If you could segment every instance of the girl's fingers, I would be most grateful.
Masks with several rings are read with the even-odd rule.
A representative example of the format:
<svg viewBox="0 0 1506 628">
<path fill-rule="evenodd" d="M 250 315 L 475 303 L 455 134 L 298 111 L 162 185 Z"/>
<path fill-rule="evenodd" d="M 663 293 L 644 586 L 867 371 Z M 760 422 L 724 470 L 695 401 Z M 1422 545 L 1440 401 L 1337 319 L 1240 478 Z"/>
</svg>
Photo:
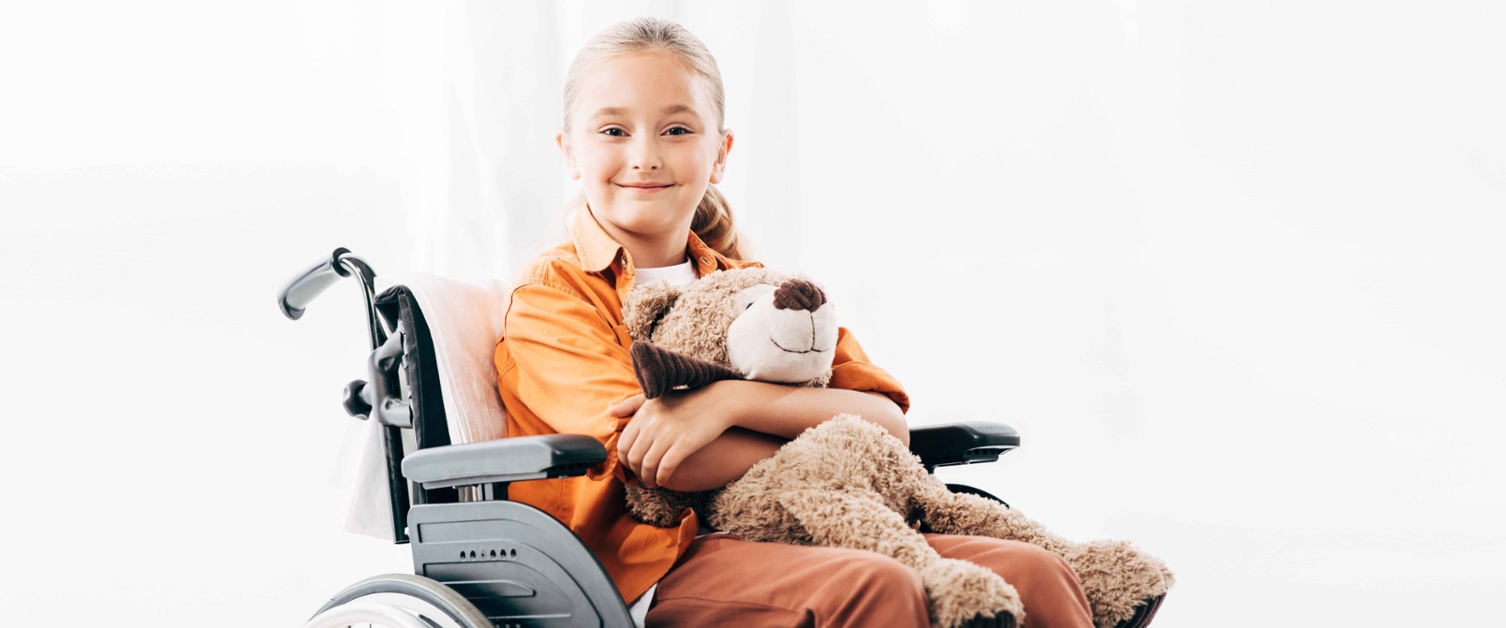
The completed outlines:
<svg viewBox="0 0 1506 628">
<path fill-rule="evenodd" d="M 608 408 L 607 411 L 610 415 L 619 418 L 623 418 L 633 416 L 644 403 L 646 399 L 642 393 L 631 397 Z"/>
<path fill-rule="evenodd" d="M 681 453 L 682 447 L 671 447 L 664 455 L 659 462 L 656 478 L 656 483 L 662 485 L 669 481 L 680 464 L 684 460 L 685 456 Z"/>
<path fill-rule="evenodd" d="M 644 459 L 648 453 L 654 439 L 651 437 L 640 437 L 635 439 L 631 446 L 627 449 L 627 456 L 625 461 L 628 466 L 635 474 L 639 476 L 640 481 L 643 480 L 641 470 Z"/>
<path fill-rule="evenodd" d="M 633 444 L 637 441 L 640 421 L 629 421 L 619 436 L 618 445 L 618 454 L 620 462 L 624 464 L 629 464 L 629 453 Z M 631 397 L 608 408 L 609 415 L 619 418 L 633 417 L 645 403 L 645 397 L 640 394 Z"/>
<path fill-rule="evenodd" d="M 620 463 L 627 465 L 629 464 L 629 458 L 628 454 L 638 435 L 637 424 L 630 421 L 620 434 L 618 439 L 617 450 Z"/>
<path fill-rule="evenodd" d="M 638 474 L 641 481 L 649 488 L 654 488 L 660 485 L 658 471 L 661 461 L 672 445 L 667 438 L 660 438 L 655 441 L 641 461 L 641 468 Z"/>
</svg>

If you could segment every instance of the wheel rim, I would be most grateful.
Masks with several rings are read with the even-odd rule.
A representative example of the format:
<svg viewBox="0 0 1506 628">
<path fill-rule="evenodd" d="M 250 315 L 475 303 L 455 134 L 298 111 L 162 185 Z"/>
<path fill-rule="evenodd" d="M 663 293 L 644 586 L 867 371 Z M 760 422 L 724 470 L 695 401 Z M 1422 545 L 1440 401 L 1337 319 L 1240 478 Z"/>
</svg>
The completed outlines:
<svg viewBox="0 0 1506 628">
<path fill-rule="evenodd" d="M 366 579 L 351 586 L 329 600 L 308 623 L 305 628 L 330 628 L 344 625 L 339 623 L 344 616 L 357 617 L 369 615 L 380 621 L 355 619 L 350 621 L 357 624 L 365 623 L 400 628 L 491 628 L 492 624 L 473 604 L 448 587 L 432 579 L 406 574 L 390 574 Z M 405 616 L 413 619 L 415 623 L 406 621 Z"/>
</svg>

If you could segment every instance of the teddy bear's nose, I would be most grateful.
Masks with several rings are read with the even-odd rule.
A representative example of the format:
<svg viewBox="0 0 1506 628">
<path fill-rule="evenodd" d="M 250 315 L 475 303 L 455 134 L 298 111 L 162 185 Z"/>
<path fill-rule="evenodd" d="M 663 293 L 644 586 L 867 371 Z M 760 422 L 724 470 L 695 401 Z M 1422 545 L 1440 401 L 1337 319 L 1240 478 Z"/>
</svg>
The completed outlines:
<svg viewBox="0 0 1506 628">
<path fill-rule="evenodd" d="M 777 309 L 785 309 L 809 311 L 814 311 L 827 302 L 826 296 L 821 289 L 811 282 L 799 279 L 792 279 L 783 283 L 774 294 L 774 304 Z"/>
</svg>

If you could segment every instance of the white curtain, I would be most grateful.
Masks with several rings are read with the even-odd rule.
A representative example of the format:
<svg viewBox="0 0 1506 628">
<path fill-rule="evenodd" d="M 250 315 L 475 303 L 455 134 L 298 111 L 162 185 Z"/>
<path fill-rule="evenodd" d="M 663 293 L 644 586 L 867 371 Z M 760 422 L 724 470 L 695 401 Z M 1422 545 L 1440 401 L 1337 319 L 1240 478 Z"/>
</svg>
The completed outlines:
<svg viewBox="0 0 1506 628">
<path fill-rule="evenodd" d="M 702 37 L 721 62 L 728 96 L 727 124 L 737 135 L 724 188 L 762 260 L 825 279 L 847 324 L 916 397 L 912 422 L 1001 418 L 1023 430 L 1027 444 L 1007 465 L 952 473 L 1011 493 L 1021 505 L 1073 536 L 1132 536 L 1184 566 L 1186 625 L 1229 623 L 1210 609 L 1249 605 L 1241 591 L 1278 585 L 1286 600 L 1321 595 L 1340 601 L 1324 622 L 1348 623 L 1342 611 L 1393 601 L 1379 571 L 1467 572 L 1457 603 L 1503 582 L 1461 547 L 1478 545 L 1503 558 L 1506 504 L 1492 496 L 1505 472 L 1493 450 L 1506 434 L 1506 337 L 1501 331 L 1506 154 L 1500 39 L 1501 9 L 1481 4 L 1320 3 L 1223 7 L 1127 1 L 1102 3 L 697 3 L 679 2 L 455 3 L 442 22 L 411 6 L 444 54 L 395 81 L 434 109 L 399 119 L 436 139 L 414 169 L 393 174 L 417 194 L 403 203 L 414 265 L 461 275 L 504 273 L 562 236 L 560 206 L 574 195 L 552 141 L 564 69 L 585 38 L 618 21 L 646 13 L 677 20 Z M 1436 541 L 1438 517 L 1448 518 L 1453 541 Z"/>
</svg>

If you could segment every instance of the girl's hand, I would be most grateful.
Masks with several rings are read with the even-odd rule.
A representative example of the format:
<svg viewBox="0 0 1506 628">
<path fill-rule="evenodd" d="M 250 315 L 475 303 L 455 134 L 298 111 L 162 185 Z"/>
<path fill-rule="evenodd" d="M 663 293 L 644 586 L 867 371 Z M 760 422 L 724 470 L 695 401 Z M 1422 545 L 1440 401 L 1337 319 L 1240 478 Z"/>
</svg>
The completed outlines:
<svg viewBox="0 0 1506 628">
<path fill-rule="evenodd" d="M 694 391 L 672 392 L 654 400 L 647 400 L 639 394 L 608 409 L 609 414 L 620 418 L 633 417 L 618 438 L 618 458 L 637 475 L 645 487 L 654 488 L 667 482 L 686 459 L 714 440 L 733 425 L 731 399 L 718 386 L 720 382 Z"/>
</svg>

